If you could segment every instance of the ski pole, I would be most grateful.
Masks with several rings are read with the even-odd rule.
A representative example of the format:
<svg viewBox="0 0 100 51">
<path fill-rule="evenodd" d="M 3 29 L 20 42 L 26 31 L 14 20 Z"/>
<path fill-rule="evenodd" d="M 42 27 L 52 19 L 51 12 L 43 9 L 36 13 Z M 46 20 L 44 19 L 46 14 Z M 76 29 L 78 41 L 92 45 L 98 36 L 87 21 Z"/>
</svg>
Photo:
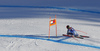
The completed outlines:
<svg viewBox="0 0 100 51">
<path fill-rule="evenodd" d="M 88 33 L 78 30 L 75 31 L 79 31 L 86 34 Z"/>
</svg>

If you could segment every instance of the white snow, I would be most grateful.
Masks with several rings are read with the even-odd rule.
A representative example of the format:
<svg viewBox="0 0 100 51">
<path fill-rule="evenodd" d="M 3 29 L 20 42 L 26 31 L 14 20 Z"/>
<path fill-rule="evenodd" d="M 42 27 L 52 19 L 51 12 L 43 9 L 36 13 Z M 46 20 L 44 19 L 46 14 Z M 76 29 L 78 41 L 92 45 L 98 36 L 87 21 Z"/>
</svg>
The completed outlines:
<svg viewBox="0 0 100 51">
<path fill-rule="evenodd" d="M 57 10 L 55 9 L 53 10 L 53 9 L 47 9 L 45 10 L 45 9 L 34 9 L 34 8 L 30 8 L 28 9 L 28 8 L 25 8 L 25 11 L 23 10 L 24 8 L 21 8 L 22 9 L 18 8 L 19 10 L 18 11 L 17 10 L 15 12 L 12 11 L 12 9 L 14 10 L 14 9 L 16 9 L 16 8 L 12 8 L 11 9 L 9 8 L 9 11 L 8 11 L 9 13 L 6 13 L 6 11 L 3 14 L 8 14 L 8 16 L 6 15 L 6 16 L 4 16 L 5 17 L 0 19 L 0 35 L 22 35 L 22 36 L 33 36 L 33 37 L 36 36 L 40 38 L 39 36 L 41 36 L 42 38 L 44 38 L 44 39 L 48 39 L 48 33 L 49 33 L 49 18 L 51 16 L 52 17 L 52 20 L 55 17 L 55 15 L 57 16 L 57 33 L 58 33 L 58 37 L 60 36 L 62 36 L 62 37 L 59 38 L 52 38 L 52 36 L 56 37 L 56 34 L 55 34 L 55 26 L 53 26 L 51 27 L 51 32 L 50 32 L 51 34 L 50 34 L 51 35 L 51 38 L 50 38 L 51 40 L 60 40 L 65 42 L 79 43 L 79 44 L 87 44 L 87 45 L 98 46 L 100 47 L 100 38 L 99 37 L 100 37 L 99 33 L 100 34 L 100 31 L 99 31 L 100 30 L 100 18 L 98 18 L 99 16 L 98 17 L 95 17 L 95 15 L 99 15 L 94 13 L 88 13 L 88 14 L 86 14 L 81 12 L 74 12 L 74 11 L 72 12 L 72 11 L 67 11 L 67 10 Z M 0 49 L 1 51 L 100 51 L 100 48 L 98 49 L 97 48 L 87 47 L 86 46 L 72 45 L 71 44 L 58 43 L 53 41 L 43 40 L 42 39 L 33 39 L 31 38 L 29 39 L 29 38 L 18 38 L 18 37 L 0 37 Z M 85 39 L 78 39 L 78 38 L 76 38 L 77 40 L 74 39 L 73 38 L 69 38 L 68 39 L 66 38 L 66 39 L 64 39 L 65 37 L 62 36 L 62 34 L 65 34 L 67 30 L 66 30 L 66 25 L 69 25 L 78 30 L 80 30 L 86 32 L 87 34 L 84 34 L 84 33 L 77 31 L 79 34 L 81 34 L 81 35 L 87 35 L 87 36 L 90 36 L 90 38 L 85 38 Z M 17 17 L 18 15 L 22 17 Z M 20 10 L 23 10 L 23 11 L 20 12 Z M 10 15 L 10 14 L 14 14 L 14 15 Z M 28 17 L 24 17 L 24 15 Z M 12 17 L 12 16 L 16 16 L 16 17 Z M 25 13 L 25 12 L 28 12 L 28 13 Z M 92 16 L 92 17 L 89 17 L 89 16 Z M 64 39 L 64 40 L 61 40 L 61 39 Z M 37 13 L 35 13 L 36 11 Z M 22 13 L 23 15 L 21 15 Z M 94 20 L 96 20 L 95 22 Z M 8 8 L 5 8 L 8 9 Z M 19 14 L 17 15 L 17 14 Z M 34 14 L 32 15 L 32 14 Z M 88 18 L 86 19 L 86 18 Z M 94 18 L 96 18 L 94 19 Z M 87 20 L 87 19 L 89 19 Z M 50 11 L 50 12 L 49 12 Z M 24 14 L 23 13 L 24 13 Z M 89 15 L 88 15 L 89 14 Z M 90 15 L 91 14 L 91 15 Z M 2 17 L 2 16 L 1 16 Z M 6 16 L 7 16 L 7 17 Z M 75 17 L 74 16 L 75 16 Z M 89 17 L 89 18 L 88 17 Z M 78 40 L 78 41 L 77 41 Z"/>
</svg>

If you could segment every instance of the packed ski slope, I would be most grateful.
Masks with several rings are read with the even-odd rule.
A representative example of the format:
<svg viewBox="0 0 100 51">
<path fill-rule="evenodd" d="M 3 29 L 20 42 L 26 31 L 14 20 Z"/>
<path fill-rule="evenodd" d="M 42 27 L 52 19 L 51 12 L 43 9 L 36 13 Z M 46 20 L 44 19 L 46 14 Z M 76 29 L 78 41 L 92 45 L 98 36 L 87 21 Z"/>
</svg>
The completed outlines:
<svg viewBox="0 0 100 51">
<path fill-rule="evenodd" d="M 83 11 L 81 10 L 72 10 L 68 8 L 62 9 L 55 8 L 49 7 L 43 8 L 45 7 L 38 8 L 16 7 L 0 7 L 0 50 L 3 51 L 100 51 L 100 33 L 100 20 L 99 16 L 100 16 L 99 12 L 97 12 L 97 10 L 100 11 L 100 10 L 96 8 L 90 9 L 92 8 L 84 8 L 85 10 Z M 62 36 L 62 34 L 66 34 L 67 30 L 66 29 L 66 25 L 70 25 L 71 26 L 75 29 L 83 31 L 87 33 L 88 34 L 81 33 L 83 32 L 77 32 L 81 35 L 86 35 L 91 37 L 89 38 L 81 39 L 75 38 L 78 40 L 75 40 L 75 39 Z M 50 16 L 53 20 L 56 14 L 57 18 L 57 31 L 58 35 L 56 38 L 55 30 L 55 26 L 52 26 L 51 28 L 51 32 L 50 32 L 51 37 L 52 38 L 48 39 L 49 27 L 49 18 Z M 85 11 L 86 10 L 90 10 L 90 11 Z M 90 12 L 91 10 L 93 12 Z"/>
</svg>

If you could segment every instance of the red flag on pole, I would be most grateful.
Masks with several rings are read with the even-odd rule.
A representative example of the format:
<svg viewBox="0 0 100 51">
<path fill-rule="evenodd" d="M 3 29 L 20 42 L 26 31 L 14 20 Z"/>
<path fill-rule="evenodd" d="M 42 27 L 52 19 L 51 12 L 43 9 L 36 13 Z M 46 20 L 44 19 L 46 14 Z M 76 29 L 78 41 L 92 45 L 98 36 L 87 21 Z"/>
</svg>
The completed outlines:
<svg viewBox="0 0 100 51">
<path fill-rule="evenodd" d="M 49 25 L 51 26 L 56 25 L 56 19 L 53 19 L 52 21 L 51 19 Z"/>
</svg>

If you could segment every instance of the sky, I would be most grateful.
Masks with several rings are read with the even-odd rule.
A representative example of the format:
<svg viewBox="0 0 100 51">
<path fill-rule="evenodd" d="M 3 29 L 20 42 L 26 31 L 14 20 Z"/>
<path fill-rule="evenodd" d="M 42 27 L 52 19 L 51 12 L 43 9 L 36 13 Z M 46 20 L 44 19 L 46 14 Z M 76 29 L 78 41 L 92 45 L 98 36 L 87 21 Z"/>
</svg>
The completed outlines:
<svg viewBox="0 0 100 51">
<path fill-rule="evenodd" d="M 19 6 L 17 5 L 24 6 L 61 6 L 65 7 L 70 6 L 81 6 L 94 7 L 99 7 L 100 3 L 100 0 L 0 0 L 0 5 L 15 5 Z"/>
</svg>

